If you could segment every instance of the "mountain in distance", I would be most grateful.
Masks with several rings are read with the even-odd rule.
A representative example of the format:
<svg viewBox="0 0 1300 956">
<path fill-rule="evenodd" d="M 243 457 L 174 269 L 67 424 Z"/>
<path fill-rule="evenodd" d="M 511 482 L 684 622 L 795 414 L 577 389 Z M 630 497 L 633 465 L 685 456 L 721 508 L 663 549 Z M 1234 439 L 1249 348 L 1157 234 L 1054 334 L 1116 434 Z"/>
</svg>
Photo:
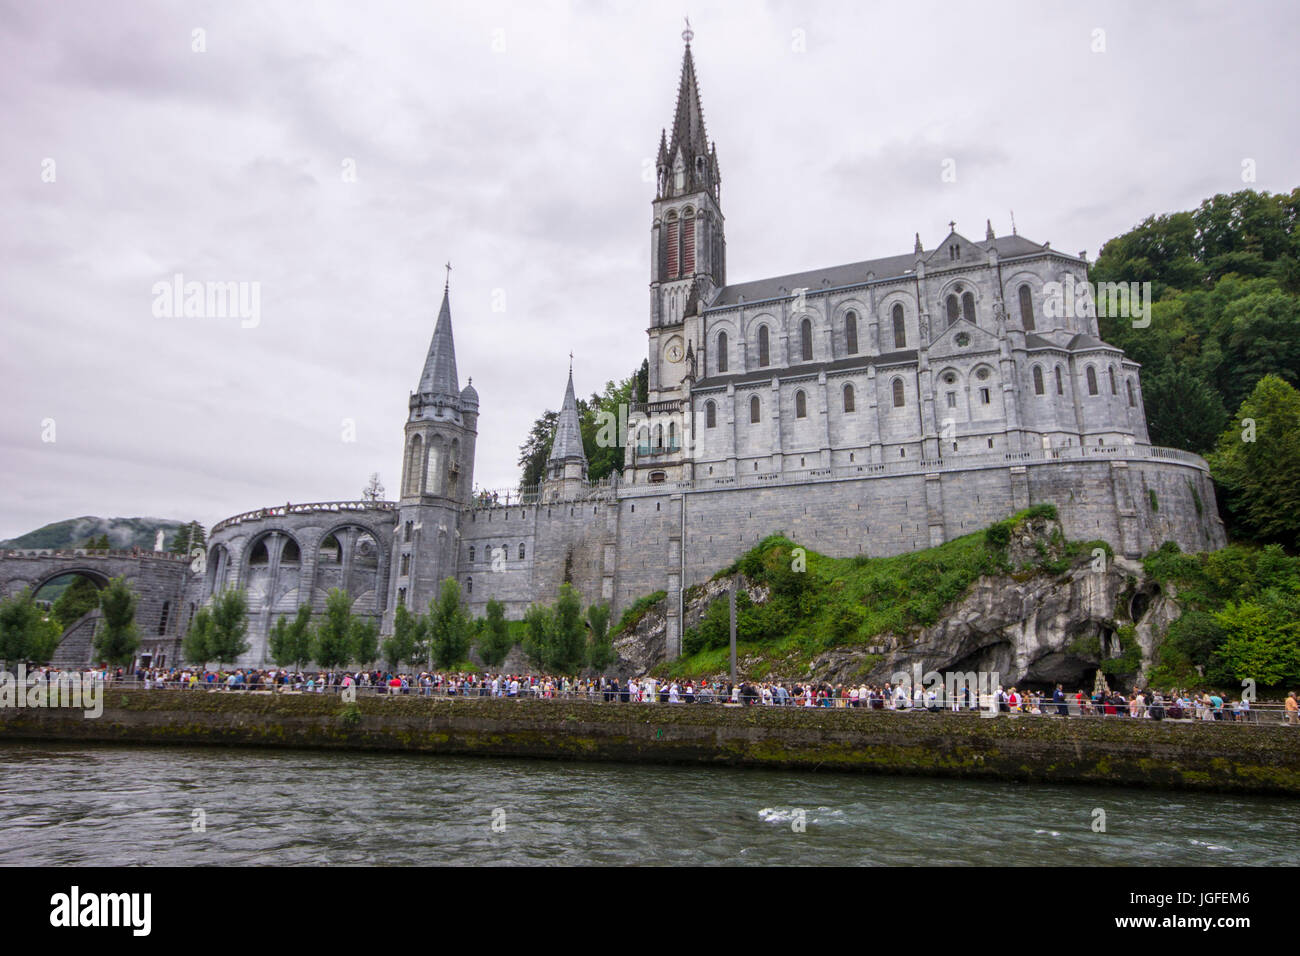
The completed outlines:
<svg viewBox="0 0 1300 956">
<path fill-rule="evenodd" d="M 0 548 L 29 549 L 54 549 L 79 547 L 89 539 L 107 534 L 112 549 L 126 550 L 136 547 L 148 551 L 153 549 L 157 530 L 164 531 L 164 548 L 169 548 L 177 529 L 188 522 L 150 517 L 104 518 L 93 516 L 82 516 L 48 524 L 40 528 L 9 540 L 0 541 Z"/>
</svg>

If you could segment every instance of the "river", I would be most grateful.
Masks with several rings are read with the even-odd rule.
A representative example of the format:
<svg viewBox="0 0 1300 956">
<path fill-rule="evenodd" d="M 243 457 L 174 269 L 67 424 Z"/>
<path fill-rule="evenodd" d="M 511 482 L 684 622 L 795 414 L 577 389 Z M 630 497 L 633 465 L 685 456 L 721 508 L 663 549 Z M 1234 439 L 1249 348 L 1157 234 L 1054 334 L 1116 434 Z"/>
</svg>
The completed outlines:
<svg viewBox="0 0 1300 956">
<path fill-rule="evenodd" d="M 628 864 L 875 865 L 1292 865 L 1300 848 L 1300 822 L 1289 800 L 1149 790 L 958 781 L 932 778 L 390 754 L 214 748 L 8 744 L 0 745 L 0 865 Z"/>
</svg>

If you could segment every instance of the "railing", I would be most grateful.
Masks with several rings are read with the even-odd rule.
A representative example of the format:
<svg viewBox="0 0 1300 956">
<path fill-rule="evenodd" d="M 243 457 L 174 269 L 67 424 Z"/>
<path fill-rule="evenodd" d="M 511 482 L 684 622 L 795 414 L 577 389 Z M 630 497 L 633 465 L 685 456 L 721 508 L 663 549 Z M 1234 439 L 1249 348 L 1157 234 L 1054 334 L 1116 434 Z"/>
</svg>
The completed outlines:
<svg viewBox="0 0 1300 956">
<path fill-rule="evenodd" d="M 307 514 L 326 512 L 394 511 L 398 505 L 394 502 L 373 500 L 355 500 L 349 501 L 320 502 L 299 504 L 286 503 L 285 505 L 259 509 L 236 515 L 218 522 L 212 527 L 210 535 L 247 521 L 298 514 Z"/>
<path fill-rule="evenodd" d="M 848 464 L 829 468 L 750 472 L 741 470 L 737 475 L 686 479 L 655 484 L 624 485 L 621 494 L 662 494 L 667 487 L 676 490 L 708 489 L 727 485 L 751 486 L 774 483 L 791 484 L 842 480 L 870 476 L 895 476 L 982 469 L 1070 461 L 1086 462 L 1098 456 L 1105 456 L 1111 460 L 1160 460 L 1175 461 L 1208 471 L 1208 466 L 1202 458 L 1190 452 L 1153 446 L 1076 446 L 1050 449 L 1039 449 L 1017 452 L 964 455 L 934 459 L 901 459 L 878 463 Z M 703 464 L 718 464 L 714 462 L 694 462 L 697 469 Z"/>
<path fill-rule="evenodd" d="M 945 713 L 964 717 L 991 716 L 996 706 L 992 695 L 972 696 L 972 703 L 902 701 L 880 697 L 860 701 L 842 697 L 790 697 L 780 701 L 755 694 L 740 694 L 739 689 L 715 688 L 688 693 L 679 689 L 676 700 L 670 700 L 665 685 L 656 682 L 653 699 L 645 699 L 640 689 L 593 687 L 567 691 L 546 691 L 543 685 L 520 685 L 518 693 L 510 693 L 503 682 L 495 695 L 489 685 L 452 688 L 445 684 L 412 684 L 406 687 L 354 683 L 345 689 L 341 684 L 291 679 L 289 684 L 248 683 L 231 685 L 222 680 L 208 682 L 201 679 L 192 684 L 161 680 L 138 681 L 133 678 L 105 682 L 109 688 L 156 690 L 183 693 L 231 693 L 300 695 L 309 693 L 378 698 L 415 697 L 472 703 L 486 700 L 572 702 L 650 706 L 761 706 L 864 711 L 901 714 Z M 1182 709 L 1168 703 L 1140 705 L 1134 715 L 1128 705 L 1115 705 L 1117 712 L 1109 713 L 1098 703 L 1087 699 L 1082 708 L 1070 698 L 1063 705 L 1044 698 L 1035 703 L 1018 704 L 1014 710 L 1002 703 L 996 715 L 1013 719 L 1036 718 L 1170 721 L 1176 723 L 1211 722 L 1238 726 L 1265 725 L 1300 726 L 1300 714 L 1289 714 L 1282 703 L 1253 703 L 1248 710 L 1237 712 L 1229 701 L 1217 715 L 1196 705 Z"/>
<path fill-rule="evenodd" d="M 552 503 L 552 499 L 546 496 L 547 482 L 534 485 L 503 489 L 479 489 L 474 491 L 471 497 L 470 507 L 475 510 L 529 506 Z M 615 472 L 602 479 L 584 482 L 578 492 L 569 491 L 563 501 L 589 500 L 596 497 L 606 497 L 619 487 L 619 475 Z M 554 498 L 553 503 L 559 503 L 562 499 Z M 566 486 L 572 489 L 572 481 Z"/>
<path fill-rule="evenodd" d="M 190 556 L 152 550 L 132 549 L 61 548 L 63 549 L 8 549 L 0 550 L 0 558 L 81 558 L 85 557 L 96 558 L 141 558 L 164 559 L 187 563 L 191 560 Z"/>
</svg>

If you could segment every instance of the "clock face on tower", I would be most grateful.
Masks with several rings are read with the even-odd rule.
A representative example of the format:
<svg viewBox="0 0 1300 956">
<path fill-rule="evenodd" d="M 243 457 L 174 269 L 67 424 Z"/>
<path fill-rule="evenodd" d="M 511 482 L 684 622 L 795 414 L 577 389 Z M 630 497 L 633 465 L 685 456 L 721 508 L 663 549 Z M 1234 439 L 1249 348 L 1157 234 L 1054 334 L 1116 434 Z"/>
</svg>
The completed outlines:
<svg viewBox="0 0 1300 956">
<path fill-rule="evenodd" d="M 674 336 L 668 343 L 664 353 L 667 360 L 671 363 L 677 363 L 683 360 L 683 350 L 681 340 Z"/>
</svg>

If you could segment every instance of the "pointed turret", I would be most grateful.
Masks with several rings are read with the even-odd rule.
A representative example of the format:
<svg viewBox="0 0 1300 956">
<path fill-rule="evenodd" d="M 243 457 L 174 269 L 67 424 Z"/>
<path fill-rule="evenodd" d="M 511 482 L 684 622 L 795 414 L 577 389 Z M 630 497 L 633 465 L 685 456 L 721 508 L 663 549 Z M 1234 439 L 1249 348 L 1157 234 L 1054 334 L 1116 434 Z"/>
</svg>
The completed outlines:
<svg viewBox="0 0 1300 956">
<path fill-rule="evenodd" d="M 923 249 L 921 241 L 919 237 L 919 232 L 915 233 L 914 250 L 914 254 L 919 254 L 923 253 Z"/>
<path fill-rule="evenodd" d="M 432 395 L 457 399 L 460 394 L 457 373 L 449 303 L 449 290 L 445 286 L 443 299 L 417 392 L 420 396 Z"/>
<path fill-rule="evenodd" d="M 587 486 L 588 463 L 584 450 L 571 368 L 546 469 L 544 499 L 548 501 L 569 500 L 580 496 Z"/>
<path fill-rule="evenodd" d="M 986 241 L 992 241 L 995 237 L 993 228 L 991 225 L 991 219 L 986 219 Z"/>
<path fill-rule="evenodd" d="M 580 462 L 585 477 L 587 461 L 583 447 L 579 417 L 571 369 L 557 425 L 557 427 L 548 461 L 549 466 L 562 468 L 567 463 Z"/>
</svg>

